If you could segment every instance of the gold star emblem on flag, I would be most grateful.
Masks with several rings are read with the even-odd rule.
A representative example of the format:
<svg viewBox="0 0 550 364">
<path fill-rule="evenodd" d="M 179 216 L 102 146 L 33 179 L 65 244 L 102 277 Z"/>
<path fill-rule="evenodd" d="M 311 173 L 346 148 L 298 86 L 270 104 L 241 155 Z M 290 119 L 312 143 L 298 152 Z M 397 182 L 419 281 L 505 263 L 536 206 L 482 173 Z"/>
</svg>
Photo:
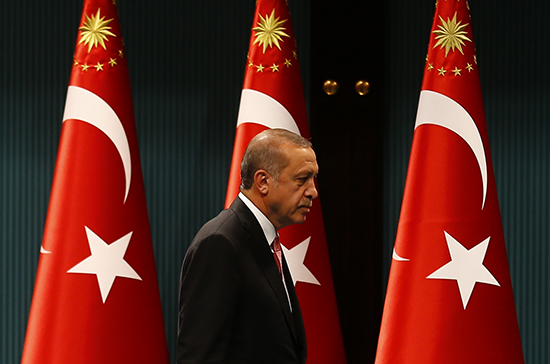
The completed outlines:
<svg viewBox="0 0 550 364">
<path fill-rule="evenodd" d="M 87 14 L 86 16 L 86 20 L 83 25 L 83 26 L 78 29 L 81 30 L 81 38 L 79 44 L 83 43 L 88 46 L 88 52 L 90 52 L 93 47 L 100 45 L 105 49 L 106 49 L 105 41 L 108 41 L 107 35 L 108 36 L 116 37 L 116 35 L 109 31 L 112 28 L 108 25 L 114 20 L 112 19 L 105 20 L 105 17 L 101 17 L 100 13 L 101 9 L 99 8 L 96 15 L 92 15 L 90 18 Z"/>
<path fill-rule="evenodd" d="M 274 8 L 269 16 L 266 14 L 265 18 L 259 15 L 260 19 L 257 26 L 252 29 L 255 33 L 256 38 L 253 44 L 258 44 L 263 47 L 263 52 L 264 54 L 268 46 L 271 48 L 275 45 L 280 51 L 281 49 L 279 42 L 283 42 L 283 37 L 291 37 L 285 33 L 286 28 L 283 27 L 284 23 L 286 23 L 288 19 L 280 20 L 280 17 L 275 18 L 275 10 Z"/>
<path fill-rule="evenodd" d="M 441 25 L 438 26 L 439 29 L 433 31 L 436 36 L 435 38 L 437 41 L 433 48 L 440 46 L 445 49 L 445 58 L 451 49 L 455 52 L 455 48 L 459 50 L 461 54 L 464 54 L 462 48 L 465 44 L 464 41 L 472 42 L 466 35 L 467 31 L 463 30 L 470 24 L 461 24 L 461 20 L 457 22 L 457 14 L 455 11 L 454 17 L 446 21 L 440 16 Z"/>
</svg>

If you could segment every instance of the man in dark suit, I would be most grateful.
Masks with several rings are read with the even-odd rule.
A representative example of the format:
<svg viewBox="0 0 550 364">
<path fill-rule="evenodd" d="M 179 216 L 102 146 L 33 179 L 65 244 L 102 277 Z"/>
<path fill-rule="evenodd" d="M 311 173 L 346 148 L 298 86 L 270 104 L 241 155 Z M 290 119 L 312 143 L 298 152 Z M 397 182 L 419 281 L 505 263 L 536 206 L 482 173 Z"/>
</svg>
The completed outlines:
<svg viewBox="0 0 550 364">
<path fill-rule="evenodd" d="M 318 172 L 316 157 L 309 141 L 291 132 L 281 129 L 271 129 L 258 134 L 250 143 L 241 162 L 241 192 L 229 208 L 204 225 L 197 234 L 186 254 L 181 272 L 177 356 L 177 364 L 204 363 L 239 363 L 268 364 L 305 363 L 307 354 L 305 330 L 292 278 L 284 257 L 280 257 L 280 271 L 272 242 L 278 238 L 277 231 L 285 226 L 304 222 L 317 193 L 314 180 Z"/>
</svg>

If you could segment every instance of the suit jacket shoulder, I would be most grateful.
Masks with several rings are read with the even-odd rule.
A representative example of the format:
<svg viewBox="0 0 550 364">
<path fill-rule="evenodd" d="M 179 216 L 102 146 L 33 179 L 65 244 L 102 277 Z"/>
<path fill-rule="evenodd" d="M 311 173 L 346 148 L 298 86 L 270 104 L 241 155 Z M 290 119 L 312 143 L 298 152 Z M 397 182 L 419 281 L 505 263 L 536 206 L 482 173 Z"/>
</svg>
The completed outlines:
<svg viewBox="0 0 550 364">
<path fill-rule="evenodd" d="M 299 363 L 305 361 L 305 335 L 297 301 L 291 305 L 298 307 L 298 311 L 293 314 L 290 310 L 286 293 L 273 257 L 260 225 L 252 213 L 238 197 L 230 208 L 223 211 L 200 229 L 187 252 L 182 268 L 180 284 L 180 305 L 178 335 L 178 363 L 199 363 L 203 362 L 224 363 Z M 296 329 L 297 322 L 303 327 Z M 296 322 L 297 313 L 300 317 Z"/>
</svg>

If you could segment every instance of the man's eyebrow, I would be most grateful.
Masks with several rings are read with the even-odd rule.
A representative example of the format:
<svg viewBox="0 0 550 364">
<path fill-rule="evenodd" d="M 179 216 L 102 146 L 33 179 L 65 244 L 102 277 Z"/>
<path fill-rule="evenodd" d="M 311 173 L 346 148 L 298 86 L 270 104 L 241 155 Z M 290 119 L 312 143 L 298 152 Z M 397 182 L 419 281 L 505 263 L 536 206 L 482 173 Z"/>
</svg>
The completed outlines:
<svg viewBox="0 0 550 364">
<path fill-rule="evenodd" d="M 318 174 L 313 171 L 303 171 L 298 173 L 293 177 L 297 179 L 302 178 L 308 178 L 312 176 L 314 177 Z"/>
</svg>

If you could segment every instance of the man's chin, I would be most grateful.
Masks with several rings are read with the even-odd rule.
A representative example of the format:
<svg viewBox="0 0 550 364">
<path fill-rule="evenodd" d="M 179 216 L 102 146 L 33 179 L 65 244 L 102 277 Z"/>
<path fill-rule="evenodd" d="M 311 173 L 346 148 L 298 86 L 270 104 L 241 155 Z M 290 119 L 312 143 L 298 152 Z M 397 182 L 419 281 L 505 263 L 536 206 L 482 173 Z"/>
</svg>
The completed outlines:
<svg viewBox="0 0 550 364">
<path fill-rule="evenodd" d="M 305 222 L 307 218 L 306 219 L 306 214 L 303 214 L 299 219 L 295 220 L 294 224 L 301 224 L 305 223 Z"/>
</svg>

